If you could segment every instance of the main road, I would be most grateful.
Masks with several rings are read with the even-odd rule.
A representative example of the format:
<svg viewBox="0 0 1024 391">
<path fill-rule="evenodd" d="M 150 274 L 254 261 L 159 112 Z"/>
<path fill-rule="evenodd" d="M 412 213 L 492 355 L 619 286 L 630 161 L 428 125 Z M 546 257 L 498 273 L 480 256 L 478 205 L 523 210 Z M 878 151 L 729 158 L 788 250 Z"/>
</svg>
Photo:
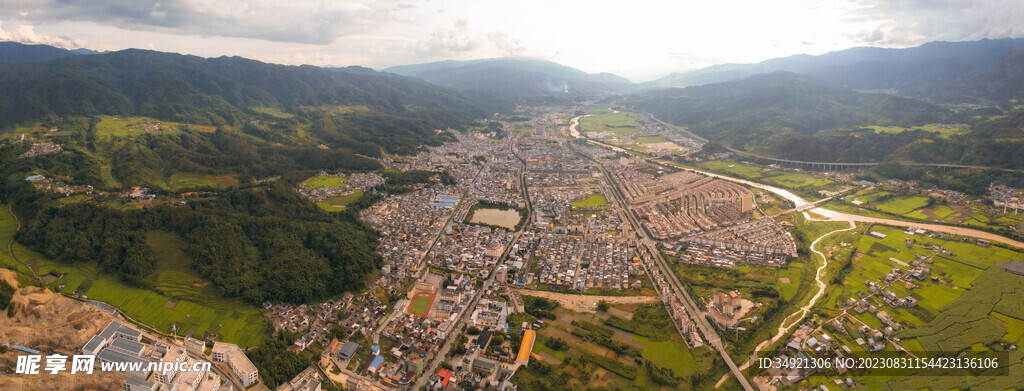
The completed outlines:
<svg viewBox="0 0 1024 391">
<path fill-rule="evenodd" d="M 806 305 L 786 318 L 781 326 L 778 334 L 758 345 L 759 349 L 781 338 L 791 327 L 802 319 L 825 291 L 826 284 L 821 277 L 828 260 L 815 246 L 823 237 L 836 232 L 850 230 L 856 227 L 855 222 L 875 223 L 910 228 L 910 227 L 965 236 L 969 236 L 1006 244 L 1024 249 L 1024 243 L 992 233 L 964 227 L 904 221 L 837 212 L 816 206 L 823 201 L 809 202 L 788 190 L 752 181 L 676 165 L 674 163 L 646 158 L 646 160 L 659 164 L 669 164 L 685 170 L 765 190 L 788 200 L 794 204 L 793 211 L 804 212 L 806 217 L 807 209 L 830 220 L 850 222 L 851 227 L 834 231 L 820 237 L 812 244 L 812 250 L 823 258 L 823 263 L 817 270 L 815 278 L 819 291 Z M 667 275 L 666 279 L 711 346 L 718 350 L 726 364 L 745 390 L 753 390 L 750 384 L 725 350 L 718 335 L 707 321 L 658 250 L 655 241 L 651 239 L 624 200 L 611 178 L 602 165 L 598 164 L 625 215 L 637 232 L 641 242 L 648 248 L 656 260 L 658 265 Z M 590 143 L 622 151 L 617 147 L 587 139 Z M 790 327 L 784 327 L 788 320 L 798 314 L 800 319 L 792 322 Z M 748 360 L 743 366 L 743 370 L 750 364 Z M 751 361 L 757 355 L 755 351 Z M 719 380 L 718 387 L 723 383 Z"/>
<path fill-rule="evenodd" d="M 606 192 L 611 191 L 619 209 L 629 222 L 641 243 L 646 247 L 656 261 L 655 263 L 661 271 L 669 285 L 670 289 L 683 305 L 688 315 L 704 336 L 710 346 L 717 350 L 728 367 L 743 388 L 748 391 L 753 391 L 752 387 L 728 353 L 719 336 L 684 286 L 679 281 L 677 277 L 657 247 L 657 242 L 651 238 L 627 204 L 624 195 L 620 192 L 613 178 L 601 163 L 594 161 L 599 168 L 607 184 Z M 575 149 L 574 144 L 565 142 L 563 138 L 558 138 L 560 144 L 581 155 L 586 156 Z"/>
<path fill-rule="evenodd" d="M 461 333 L 462 327 L 466 325 L 469 318 L 468 313 L 472 312 L 483 295 L 483 292 L 498 283 L 495 278 L 498 267 L 503 264 L 506 257 L 511 251 L 512 245 L 517 242 L 526 229 L 532 212 L 529 200 L 529 194 L 527 190 L 527 184 L 525 166 L 525 160 L 515 152 L 515 140 L 513 139 L 509 146 L 509 153 L 520 160 L 522 164 L 520 174 L 521 187 L 527 206 L 527 213 L 526 220 L 506 246 L 502 254 L 496 259 L 495 266 L 490 271 L 482 287 L 478 289 L 467 305 L 460 310 L 457 321 L 450 330 L 443 345 L 439 347 L 430 361 L 430 365 L 419 373 L 411 390 L 419 390 L 424 388 L 431 375 L 436 371 L 439 364 L 445 360 L 457 333 Z"/>
</svg>

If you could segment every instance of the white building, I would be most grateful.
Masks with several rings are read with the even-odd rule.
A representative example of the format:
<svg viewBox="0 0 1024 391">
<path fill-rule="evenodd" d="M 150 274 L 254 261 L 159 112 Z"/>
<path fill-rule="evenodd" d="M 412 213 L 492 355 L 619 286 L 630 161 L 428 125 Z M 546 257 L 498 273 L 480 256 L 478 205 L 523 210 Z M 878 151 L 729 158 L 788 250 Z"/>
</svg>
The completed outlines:
<svg viewBox="0 0 1024 391">
<path fill-rule="evenodd" d="M 226 363 L 235 375 L 244 386 L 248 387 L 259 382 L 258 370 L 251 362 L 244 353 L 237 345 L 219 342 L 215 342 L 212 351 L 212 357 L 214 361 Z"/>
</svg>

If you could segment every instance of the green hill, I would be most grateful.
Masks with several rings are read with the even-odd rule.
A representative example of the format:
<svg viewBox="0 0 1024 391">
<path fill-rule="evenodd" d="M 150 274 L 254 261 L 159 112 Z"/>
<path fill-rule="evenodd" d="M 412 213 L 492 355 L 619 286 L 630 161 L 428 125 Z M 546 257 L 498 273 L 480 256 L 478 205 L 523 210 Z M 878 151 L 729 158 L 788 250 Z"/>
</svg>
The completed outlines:
<svg viewBox="0 0 1024 391">
<path fill-rule="evenodd" d="M 863 93 L 832 85 L 808 77 L 786 72 L 775 72 L 727 82 L 694 87 L 666 89 L 638 93 L 625 98 L 626 105 L 652 114 L 671 123 L 688 127 L 696 133 L 709 139 L 723 141 L 738 148 L 744 145 L 760 145 L 773 137 L 789 133 L 812 134 L 823 130 L 866 125 L 910 125 L 942 121 L 950 115 L 947 110 L 929 103 L 885 94 Z"/>
</svg>

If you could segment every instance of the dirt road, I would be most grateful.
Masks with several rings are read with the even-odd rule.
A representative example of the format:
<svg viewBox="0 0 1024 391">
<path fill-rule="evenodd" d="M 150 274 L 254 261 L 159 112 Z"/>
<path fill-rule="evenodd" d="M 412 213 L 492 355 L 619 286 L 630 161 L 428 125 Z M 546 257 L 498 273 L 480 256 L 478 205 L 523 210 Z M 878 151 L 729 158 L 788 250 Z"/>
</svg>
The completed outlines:
<svg viewBox="0 0 1024 391">
<path fill-rule="evenodd" d="M 600 296 L 558 293 L 525 289 L 516 289 L 521 295 L 546 298 L 557 301 L 565 308 L 578 312 L 595 312 L 595 308 L 598 302 L 603 300 L 613 305 L 620 304 L 628 304 L 651 303 L 660 302 L 657 296 Z"/>
</svg>

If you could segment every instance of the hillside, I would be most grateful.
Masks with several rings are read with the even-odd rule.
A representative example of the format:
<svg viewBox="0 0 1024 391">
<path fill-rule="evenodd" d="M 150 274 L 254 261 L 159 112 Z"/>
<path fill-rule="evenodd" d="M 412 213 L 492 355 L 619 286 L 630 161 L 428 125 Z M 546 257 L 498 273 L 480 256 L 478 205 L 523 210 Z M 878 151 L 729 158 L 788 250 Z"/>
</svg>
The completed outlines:
<svg viewBox="0 0 1024 391">
<path fill-rule="evenodd" d="M 936 89 L 935 98 L 945 101 L 954 102 L 981 103 L 985 100 L 1000 102 L 1024 98 L 1024 49 L 1018 49 L 1008 53 L 995 63 L 988 67 L 951 82 L 946 85 Z"/>
<path fill-rule="evenodd" d="M 1008 53 L 1024 47 L 1024 39 L 1006 39 L 957 42 L 932 42 L 917 47 L 902 49 L 859 47 L 813 56 L 804 54 L 772 59 L 753 64 L 723 64 L 686 72 L 677 72 L 660 79 L 641 84 L 642 88 L 660 88 L 703 85 L 728 81 L 763 73 L 782 71 L 797 73 L 809 76 L 834 84 L 858 90 L 890 90 L 906 96 L 928 96 L 951 80 L 956 80 L 996 64 Z"/>
<path fill-rule="evenodd" d="M 866 125 L 908 125 L 941 121 L 948 116 L 947 110 L 928 103 L 891 95 L 863 93 L 825 83 L 805 76 L 784 72 L 776 72 L 728 82 L 694 87 L 667 89 L 637 93 L 625 98 L 626 105 L 652 114 L 659 118 L 678 125 L 686 126 L 701 136 L 740 148 L 744 145 L 758 145 L 773 137 L 789 133 L 812 134 L 823 130 Z"/>
<path fill-rule="evenodd" d="M 411 78 L 367 72 L 363 69 L 330 69 L 308 66 L 283 66 L 235 57 L 206 58 L 133 49 L 98 55 L 65 57 L 38 64 L 0 64 L 0 128 L 39 120 L 51 115 L 61 116 L 106 114 L 147 116 L 159 119 L 217 126 L 235 126 L 245 122 L 253 107 L 272 107 L 290 111 L 302 106 L 340 105 L 366 107 L 373 111 L 424 121 L 434 128 L 466 121 L 484 112 L 472 103 L 453 92 Z"/>
<path fill-rule="evenodd" d="M 269 300 L 305 303 L 365 288 L 365 277 L 380 267 L 381 258 L 375 251 L 378 234 L 357 219 L 358 210 L 389 191 L 400 191 L 411 183 L 393 184 L 367 192 L 344 212 L 327 213 L 293 191 L 298 182 L 318 171 L 362 172 L 380 169 L 382 165 L 366 156 L 409 153 L 452 137 L 446 128 L 461 128 L 488 110 L 456 92 L 415 79 L 361 68 L 328 69 L 309 66 L 281 66 L 235 57 L 205 58 L 139 50 L 103 54 L 65 57 L 41 63 L 0 66 L 0 200 L 10 204 L 23 223 L 14 239 L 64 270 L 88 270 L 142 292 L 169 295 L 160 279 L 167 270 L 146 233 L 157 230 L 173 238 L 187 259 L 180 271 L 211 283 L 211 290 L 190 293 L 186 300 L 216 302 L 224 297 L 238 297 L 251 304 Z M 79 190 L 71 197 L 25 179 L 38 174 L 57 186 L 71 186 Z M 27 154 L 34 144 L 59 145 L 63 148 L 51 153 Z M 143 186 L 150 195 L 133 199 L 126 189 Z"/>
<path fill-rule="evenodd" d="M 0 42 L 0 64 L 20 64 L 42 62 L 68 56 L 84 54 L 95 54 L 96 52 L 85 49 L 68 50 L 47 45 L 35 44 L 25 44 L 9 41 Z"/>
<path fill-rule="evenodd" d="M 495 59 L 468 61 L 446 61 L 422 64 L 399 66 L 385 69 L 384 72 L 417 77 L 434 84 L 469 93 L 475 96 L 497 99 L 520 99 L 542 97 L 592 96 L 631 91 L 635 85 L 627 79 L 608 73 L 592 74 L 548 61 L 522 58 L 499 58 Z"/>
</svg>

